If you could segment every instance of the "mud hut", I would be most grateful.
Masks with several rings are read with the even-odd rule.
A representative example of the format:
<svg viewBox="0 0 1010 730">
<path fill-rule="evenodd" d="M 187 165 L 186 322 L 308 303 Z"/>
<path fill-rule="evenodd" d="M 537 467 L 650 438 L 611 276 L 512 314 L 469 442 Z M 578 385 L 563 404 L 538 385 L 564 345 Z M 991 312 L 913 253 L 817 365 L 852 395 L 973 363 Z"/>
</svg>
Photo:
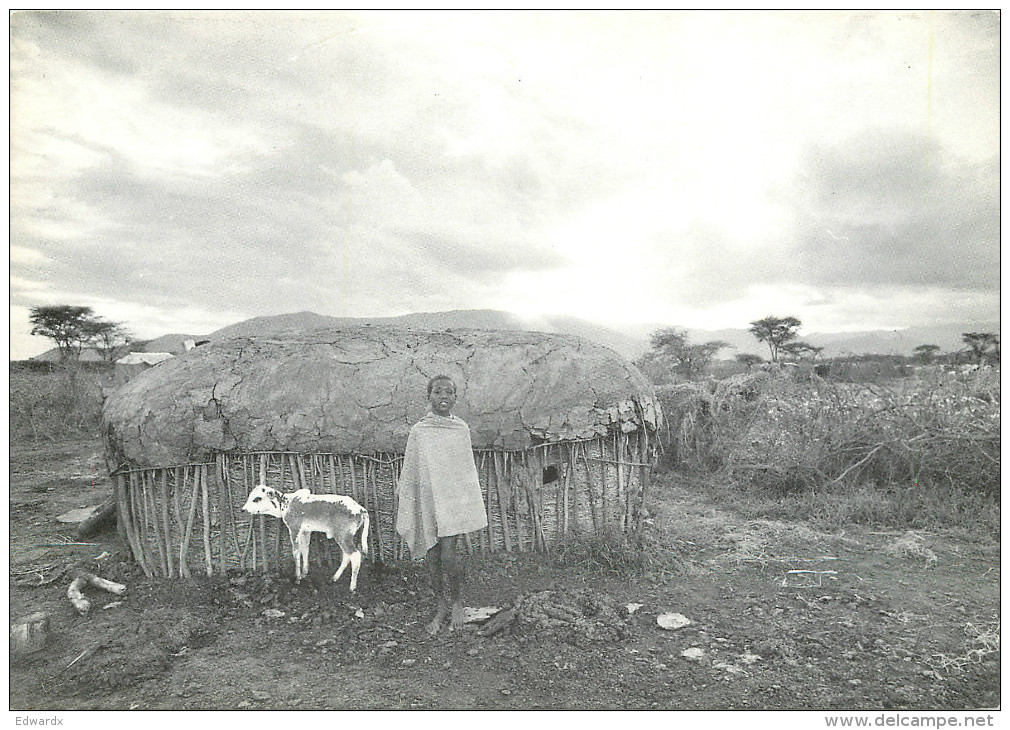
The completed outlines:
<svg viewBox="0 0 1010 730">
<path fill-rule="evenodd" d="M 121 387 L 141 373 L 174 356 L 173 354 L 166 352 L 132 352 L 116 360 L 114 367 L 114 384 L 116 388 Z"/>
<path fill-rule="evenodd" d="M 105 402 L 102 433 L 118 500 L 121 532 L 148 575 L 185 576 L 194 571 L 272 570 L 291 561 L 286 531 L 278 519 L 244 514 L 240 508 L 252 487 L 262 482 L 285 491 L 301 488 L 350 495 L 370 511 L 372 557 L 385 560 L 411 557 L 394 530 L 396 482 L 409 428 L 427 412 L 426 388 L 429 377 L 445 372 L 457 381 L 456 414 L 468 422 L 490 525 L 465 537 L 468 550 L 542 550 L 568 535 L 636 530 L 649 478 L 661 415 L 650 385 L 636 369 L 611 350 L 574 336 L 510 331 L 464 330 L 432 332 L 376 327 L 324 329 L 218 341 L 190 351 L 137 376 Z"/>
</svg>

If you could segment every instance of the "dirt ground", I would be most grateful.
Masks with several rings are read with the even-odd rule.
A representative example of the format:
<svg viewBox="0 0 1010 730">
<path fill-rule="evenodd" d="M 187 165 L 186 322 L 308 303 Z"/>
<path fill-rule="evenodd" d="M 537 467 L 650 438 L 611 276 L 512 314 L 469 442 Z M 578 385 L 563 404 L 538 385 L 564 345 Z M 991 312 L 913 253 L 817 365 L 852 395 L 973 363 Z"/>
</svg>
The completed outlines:
<svg viewBox="0 0 1010 730">
<path fill-rule="evenodd" d="M 97 439 L 39 445 L 11 444 L 10 619 L 38 611 L 50 613 L 52 637 L 42 653 L 10 661 L 10 710 L 355 709 L 907 709 L 922 710 L 991 708 L 999 705 L 999 544 L 994 538 L 857 528 L 827 535 L 802 524 L 749 520 L 660 475 L 648 508 L 649 559 L 642 568 L 621 574 L 601 569 L 598 559 L 552 561 L 541 556 L 496 554 L 469 560 L 467 606 L 507 607 L 522 594 L 562 613 L 522 613 L 503 633 L 482 638 L 476 626 L 430 638 L 423 631 L 430 596 L 419 564 L 364 565 L 357 594 L 349 595 L 346 581 L 330 584 L 328 565 L 315 565 L 309 581 L 296 586 L 289 575 L 231 575 L 186 583 L 146 580 L 111 530 L 87 539 L 87 544 L 68 544 L 74 528 L 54 519 L 67 510 L 101 503 L 112 492 Z M 90 615 L 78 616 L 66 598 L 70 568 L 87 569 L 129 586 L 122 598 L 89 587 Z M 679 628 L 662 629 L 656 619 L 672 612 L 691 622 Z"/>
</svg>

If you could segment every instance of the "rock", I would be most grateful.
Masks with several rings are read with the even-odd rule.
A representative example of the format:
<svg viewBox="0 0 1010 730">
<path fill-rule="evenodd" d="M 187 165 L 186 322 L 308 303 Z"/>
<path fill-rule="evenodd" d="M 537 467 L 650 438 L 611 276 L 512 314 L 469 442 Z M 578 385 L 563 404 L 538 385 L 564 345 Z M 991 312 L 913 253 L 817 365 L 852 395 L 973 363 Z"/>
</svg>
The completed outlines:
<svg viewBox="0 0 1010 730">
<path fill-rule="evenodd" d="M 633 614 L 638 610 L 643 607 L 644 604 L 638 603 L 628 603 L 626 606 L 629 615 Z"/>
<path fill-rule="evenodd" d="M 270 608 L 272 609 L 267 609 L 262 612 L 262 615 L 268 618 L 282 618 L 286 615 L 285 612 L 276 609 Z"/>
<path fill-rule="evenodd" d="M 401 664 L 408 667 L 412 666 L 416 664 L 417 660 L 412 658 L 410 658 L 402 660 Z"/>
<path fill-rule="evenodd" d="M 705 656 L 704 650 L 698 647 L 691 647 L 681 652 L 681 657 L 682 657 L 690 661 L 699 661 Z"/>
<path fill-rule="evenodd" d="M 10 649 L 12 654 L 22 654 L 27 655 L 43 650 L 50 636 L 50 615 L 46 612 L 36 612 L 12 622 L 10 628 Z"/>
<path fill-rule="evenodd" d="M 689 625 L 693 622 L 681 613 L 665 613 L 657 616 L 657 624 L 662 628 L 666 630 L 675 630 Z"/>
<path fill-rule="evenodd" d="M 737 665 L 724 662 L 718 662 L 713 666 L 717 669 L 721 669 L 732 675 L 747 675 L 746 671 Z"/>
<path fill-rule="evenodd" d="M 85 507 L 68 511 L 56 517 L 57 522 L 67 524 L 75 524 L 84 522 L 95 514 L 101 509 L 101 505 L 97 505 L 90 507 Z"/>
<path fill-rule="evenodd" d="M 252 699 L 258 702 L 270 700 L 272 697 L 270 693 L 262 690 L 253 690 L 251 693 Z"/>
<path fill-rule="evenodd" d="M 478 608 L 464 607 L 464 619 L 465 623 L 473 623 L 485 621 L 501 609 L 498 607 L 482 607 Z"/>
</svg>

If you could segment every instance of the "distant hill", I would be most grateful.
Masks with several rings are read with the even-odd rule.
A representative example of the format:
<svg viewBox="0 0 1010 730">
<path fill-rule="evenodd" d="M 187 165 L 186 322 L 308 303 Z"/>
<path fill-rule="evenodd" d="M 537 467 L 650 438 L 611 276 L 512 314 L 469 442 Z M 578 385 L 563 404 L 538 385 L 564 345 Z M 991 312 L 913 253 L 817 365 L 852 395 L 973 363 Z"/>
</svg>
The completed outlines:
<svg viewBox="0 0 1010 730">
<path fill-rule="evenodd" d="M 812 334 L 807 340 L 816 345 L 825 347 L 824 355 L 839 356 L 851 354 L 885 354 L 912 355 L 915 347 L 924 344 L 938 345 L 944 354 L 964 349 L 962 335 L 966 332 L 987 332 L 1000 333 L 1000 323 L 989 323 L 970 323 L 966 325 L 954 325 L 906 328 L 898 330 L 826 334 Z"/>
<path fill-rule="evenodd" d="M 136 342 L 124 349 L 141 352 L 167 352 L 178 354 L 185 351 L 185 341 L 215 340 L 329 326 L 385 325 L 437 330 L 463 328 L 536 331 L 576 335 L 610 348 L 632 361 L 649 350 L 649 334 L 667 325 L 656 323 L 635 323 L 619 328 L 605 326 L 573 316 L 523 316 L 496 310 L 453 310 L 442 312 L 414 313 L 390 317 L 332 317 L 307 311 L 278 315 L 256 317 L 229 325 L 207 335 L 168 334 L 146 342 Z M 915 347 L 922 344 L 936 344 L 945 354 L 963 349 L 962 332 L 1000 332 L 999 322 L 988 322 L 875 331 L 835 333 L 800 332 L 800 339 L 823 349 L 822 357 L 870 354 L 912 355 Z M 717 340 L 728 342 L 732 346 L 718 353 L 719 359 L 733 359 L 737 354 L 748 353 L 768 358 L 768 348 L 745 329 L 706 330 L 680 327 L 686 331 L 690 342 L 696 344 Z M 56 349 L 30 359 L 37 360 L 57 359 Z"/>
<path fill-rule="evenodd" d="M 312 312 L 305 311 L 280 315 L 256 317 L 226 326 L 211 333 L 207 339 L 216 340 L 267 334 L 275 334 L 283 332 L 312 329 L 317 327 L 346 325 L 354 322 L 346 318 L 339 318 L 316 314 Z"/>
<path fill-rule="evenodd" d="M 915 347 L 924 344 L 938 345 L 945 354 L 963 349 L 962 334 L 966 332 L 1000 332 L 999 323 L 990 323 L 917 327 L 894 330 L 830 333 L 807 332 L 800 327 L 800 339 L 815 346 L 825 348 L 820 357 L 835 357 L 851 355 L 877 354 L 912 355 Z M 684 328 L 688 331 L 689 341 L 696 344 L 716 340 L 723 340 L 736 347 L 719 352 L 719 358 L 731 359 L 740 353 L 751 353 L 767 358 L 769 354 L 767 346 L 757 340 L 747 329 L 703 330 Z"/>
<path fill-rule="evenodd" d="M 55 347 L 51 349 L 29 358 L 30 361 L 39 362 L 50 362 L 55 363 L 60 362 L 60 349 Z M 104 358 L 95 348 L 87 347 L 81 349 L 78 359 L 79 362 L 103 362 Z"/>
</svg>

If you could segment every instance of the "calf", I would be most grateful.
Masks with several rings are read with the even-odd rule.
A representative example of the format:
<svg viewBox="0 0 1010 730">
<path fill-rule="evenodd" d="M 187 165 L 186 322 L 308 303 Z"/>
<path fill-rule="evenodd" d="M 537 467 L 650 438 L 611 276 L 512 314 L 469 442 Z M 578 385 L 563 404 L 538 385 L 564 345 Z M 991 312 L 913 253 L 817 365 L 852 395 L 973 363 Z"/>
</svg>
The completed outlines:
<svg viewBox="0 0 1010 730">
<path fill-rule="evenodd" d="M 355 591 L 362 554 L 368 552 L 367 541 L 369 526 L 369 513 L 351 497 L 331 494 L 314 495 L 307 489 L 301 489 L 291 493 L 284 493 L 264 485 L 258 485 L 252 491 L 242 509 L 251 514 L 263 514 L 281 518 L 288 529 L 294 555 L 296 583 L 308 574 L 310 538 L 312 532 L 321 532 L 337 542 L 342 552 L 342 560 L 331 580 L 337 581 L 349 563 L 351 567 L 350 591 Z"/>
</svg>

